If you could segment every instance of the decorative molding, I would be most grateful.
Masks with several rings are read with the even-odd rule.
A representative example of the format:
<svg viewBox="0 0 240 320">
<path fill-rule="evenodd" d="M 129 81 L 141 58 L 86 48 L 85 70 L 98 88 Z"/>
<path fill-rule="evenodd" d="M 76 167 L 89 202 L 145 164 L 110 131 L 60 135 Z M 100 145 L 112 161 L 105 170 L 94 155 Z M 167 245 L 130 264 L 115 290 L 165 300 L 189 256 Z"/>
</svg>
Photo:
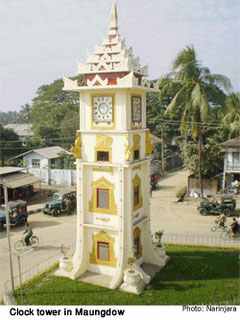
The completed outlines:
<svg viewBox="0 0 240 320">
<path fill-rule="evenodd" d="M 89 260 L 91 264 L 101 265 L 113 267 L 116 267 L 117 263 L 117 259 L 116 259 L 114 251 L 115 239 L 108 234 L 108 233 L 104 231 L 100 231 L 99 233 L 93 235 L 93 246 L 92 253 L 90 253 Z M 98 247 L 98 242 L 104 242 L 108 244 L 109 246 L 109 260 L 107 261 L 99 260 L 97 250 L 98 250 L 97 245 Z"/>
<path fill-rule="evenodd" d="M 113 174 L 113 167 L 99 166 L 97 167 L 93 167 L 93 171 L 98 172 L 107 172 Z"/>
<path fill-rule="evenodd" d="M 151 156 L 152 153 L 154 148 L 152 138 L 152 133 L 151 135 L 150 131 L 146 131 L 145 136 L 145 152 L 146 156 Z"/>
<path fill-rule="evenodd" d="M 138 165 L 134 167 L 133 168 L 134 172 L 136 170 L 141 170 L 141 165 Z"/>
<path fill-rule="evenodd" d="M 98 74 L 91 80 L 88 79 L 87 82 L 87 86 L 91 87 L 98 86 L 106 86 L 108 85 L 108 81 L 107 77 L 105 80 L 102 80 L 102 79 Z"/>
<path fill-rule="evenodd" d="M 96 218 L 97 221 L 108 222 L 112 221 L 111 220 L 110 218 Z"/>
<path fill-rule="evenodd" d="M 95 160 L 97 163 L 97 152 L 101 151 L 110 153 L 109 154 L 109 162 L 112 162 L 112 148 L 113 138 L 105 135 L 97 135 L 96 138 L 95 156 Z"/>
<path fill-rule="evenodd" d="M 143 206 L 143 202 L 142 191 L 141 181 L 140 177 L 136 174 L 132 181 L 133 193 L 133 200 L 132 198 L 133 206 L 133 211 L 135 211 L 139 209 Z M 136 206 L 134 203 L 134 188 L 135 188 L 138 187 L 139 189 L 139 202 Z"/>
<path fill-rule="evenodd" d="M 140 153 L 141 143 L 141 136 L 138 134 L 134 134 L 133 137 L 133 142 L 131 146 L 129 143 L 128 136 L 126 136 L 127 142 L 125 145 L 125 159 L 126 161 L 130 161 L 132 160 L 134 151 L 139 150 Z"/>
<path fill-rule="evenodd" d="M 113 140 L 113 138 L 105 135 L 97 135 L 96 138 L 96 148 L 99 149 L 111 148 Z"/>
<path fill-rule="evenodd" d="M 141 136 L 138 134 L 134 134 L 133 137 L 133 150 L 137 150 L 140 149 L 141 143 Z"/>
<path fill-rule="evenodd" d="M 89 211 L 93 213 L 111 214 L 113 215 L 117 214 L 117 206 L 115 201 L 114 192 L 114 185 L 105 178 L 103 177 L 92 183 L 92 197 L 90 201 L 89 202 Z M 98 208 L 97 205 L 97 189 L 107 189 L 109 192 L 109 208 Z"/>
<path fill-rule="evenodd" d="M 70 78 L 64 77 L 63 79 L 64 85 L 63 90 L 68 91 L 73 91 L 77 89 L 78 87 L 78 81 L 76 80 L 71 80 Z"/>
<path fill-rule="evenodd" d="M 78 132 L 77 131 L 75 141 L 73 146 L 71 147 L 70 151 L 75 158 L 77 159 L 81 159 L 81 134 Z"/>
<path fill-rule="evenodd" d="M 130 72 L 129 74 L 122 78 L 117 78 L 117 84 L 120 86 L 132 87 L 133 86 L 138 86 L 138 78 L 136 77 L 135 76 L 133 72 Z"/>
</svg>

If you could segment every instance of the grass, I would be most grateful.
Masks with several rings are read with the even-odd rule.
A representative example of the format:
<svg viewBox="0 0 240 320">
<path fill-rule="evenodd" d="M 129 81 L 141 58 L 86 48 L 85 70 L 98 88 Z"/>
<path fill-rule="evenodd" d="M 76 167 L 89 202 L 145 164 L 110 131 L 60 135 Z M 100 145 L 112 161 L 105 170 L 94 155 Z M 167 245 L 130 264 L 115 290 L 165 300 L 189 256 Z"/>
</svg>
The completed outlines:
<svg viewBox="0 0 240 320">
<path fill-rule="evenodd" d="M 50 273 L 44 273 L 26 284 L 23 289 L 24 297 L 24 304 L 37 305 L 152 305 L 215 304 L 239 304 L 240 300 L 239 257 L 239 251 L 234 249 L 227 249 L 172 245 L 167 247 L 167 252 L 171 259 L 166 267 L 159 273 L 155 277 L 148 288 L 139 296 L 122 292 L 118 290 L 112 290 L 74 281 L 64 278 L 55 277 Z M 22 301 L 19 294 L 19 290 L 16 290 L 16 298 L 19 304 Z"/>
</svg>

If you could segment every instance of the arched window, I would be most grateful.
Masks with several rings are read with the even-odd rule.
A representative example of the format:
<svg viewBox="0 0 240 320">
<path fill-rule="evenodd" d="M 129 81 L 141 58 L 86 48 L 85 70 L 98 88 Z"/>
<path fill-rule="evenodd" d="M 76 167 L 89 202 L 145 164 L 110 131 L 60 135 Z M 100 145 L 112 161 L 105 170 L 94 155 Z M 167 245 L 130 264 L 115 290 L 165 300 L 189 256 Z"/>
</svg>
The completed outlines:
<svg viewBox="0 0 240 320">
<path fill-rule="evenodd" d="M 116 266 L 117 261 L 114 250 L 115 241 L 114 237 L 110 236 L 107 232 L 103 231 L 94 234 L 93 237 L 93 244 L 92 251 L 89 257 L 91 265 L 92 264 L 104 265 L 114 267 Z"/>
<path fill-rule="evenodd" d="M 90 201 L 89 202 L 89 211 L 94 213 L 117 214 L 117 207 L 115 202 L 114 191 L 114 185 L 106 179 L 103 177 L 92 183 L 92 197 Z"/>
</svg>

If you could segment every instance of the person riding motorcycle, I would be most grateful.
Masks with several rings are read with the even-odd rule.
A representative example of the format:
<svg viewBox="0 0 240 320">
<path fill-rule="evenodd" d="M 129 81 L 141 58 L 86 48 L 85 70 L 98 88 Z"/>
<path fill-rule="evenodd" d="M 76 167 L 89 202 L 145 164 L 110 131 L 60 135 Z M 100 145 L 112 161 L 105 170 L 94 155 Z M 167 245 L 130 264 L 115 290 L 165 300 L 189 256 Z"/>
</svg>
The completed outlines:
<svg viewBox="0 0 240 320">
<path fill-rule="evenodd" d="M 236 219 L 237 218 L 233 218 L 233 221 L 231 225 L 230 226 L 232 232 L 232 236 L 235 236 L 238 231 L 238 223 Z"/>
<path fill-rule="evenodd" d="M 33 235 L 33 232 L 29 224 L 27 223 L 26 222 L 24 233 L 24 239 L 26 246 L 29 246 L 30 244 L 30 240 Z"/>
<path fill-rule="evenodd" d="M 218 224 L 219 227 L 224 227 L 227 219 L 225 215 L 223 214 L 222 214 L 219 216 L 218 217 L 215 221 L 217 225 Z"/>
</svg>

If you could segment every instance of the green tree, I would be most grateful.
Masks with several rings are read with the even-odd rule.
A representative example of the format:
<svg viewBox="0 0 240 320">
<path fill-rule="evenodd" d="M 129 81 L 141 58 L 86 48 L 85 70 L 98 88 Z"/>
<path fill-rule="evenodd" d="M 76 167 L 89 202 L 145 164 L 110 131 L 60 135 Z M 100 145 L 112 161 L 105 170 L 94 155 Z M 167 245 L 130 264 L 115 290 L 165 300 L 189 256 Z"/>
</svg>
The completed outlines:
<svg viewBox="0 0 240 320">
<path fill-rule="evenodd" d="M 30 122 L 31 112 L 31 106 L 28 104 L 24 104 L 26 105 L 21 106 L 21 108 L 17 115 L 17 123 L 28 123 Z"/>
<path fill-rule="evenodd" d="M 226 129 L 227 129 L 228 133 L 228 137 L 231 138 L 238 136 L 240 136 L 240 93 L 232 93 L 226 98 L 226 102 L 225 104 L 226 110 L 225 114 L 223 118 L 223 124 Z"/>
<path fill-rule="evenodd" d="M 15 111 L 10 111 L 8 112 L 0 112 L 0 124 L 5 125 L 12 123 L 16 123 L 17 121 L 18 113 Z"/>
<path fill-rule="evenodd" d="M 18 136 L 14 131 L 10 129 L 5 129 L 1 124 L 0 127 L 0 154 L 1 166 L 4 166 L 7 159 L 16 155 L 22 152 L 23 150 L 22 142 L 20 141 Z"/>
<path fill-rule="evenodd" d="M 207 178 L 212 177 L 218 174 L 221 170 L 223 166 L 223 156 L 222 151 L 221 140 L 218 135 L 214 135 L 213 137 L 209 137 L 206 139 L 206 143 L 202 146 L 203 150 L 202 161 L 204 162 L 204 166 L 202 166 L 202 177 Z M 193 140 L 188 143 L 181 143 L 181 155 L 185 166 L 194 176 L 198 176 L 199 166 L 199 162 L 198 145 Z"/>
<path fill-rule="evenodd" d="M 46 145 L 61 145 L 63 140 L 67 138 L 72 139 L 69 145 L 71 144 L 74 138 L 75 132 L 78 127 L 78 124 L 75 119 L 78 119 L 79 103 L 79 94 L 77 93 L 67 92 L 63 91 L 63 80 L 57 80 L 49 85 L 44 85 L 39 88 L 37 92 L 37 95 L 33 100 L 31 111 L 31 120 L 33 127 L 34 135 L 41 138 L 43 143 Z M 66 131 L 68 136 L 70 137 L 66 137 Z"/>
<path fill-rule="evenodd" d="M 180 127 L 181 133 L 185 136 L 190 136 L 193 140 L 198 142 L 198 150 L 199 166 L 198 175 L 201 187 L 201 194 L 203 195 L 202 173 L 203 169 L 202 165 L 203 139 L 204 138 L 206 125 L 209 119 L 209 114 L 211 111 L 211 107 L 221 104 L 223 105 L 225 101 L 225 90 L 230 90 L 231 86 L 230 80 L 225 76 L 217 74 L 212 74 L 208 68 L 202 66 L 197 58 L 195 49 L 192 47 L 185 47 L 178 55 L 173 65 L 173 71 L 171 77 L 180 87 L 168 106 L 166 112 L 171 114 L 180 115 Z"/>
</svg>

